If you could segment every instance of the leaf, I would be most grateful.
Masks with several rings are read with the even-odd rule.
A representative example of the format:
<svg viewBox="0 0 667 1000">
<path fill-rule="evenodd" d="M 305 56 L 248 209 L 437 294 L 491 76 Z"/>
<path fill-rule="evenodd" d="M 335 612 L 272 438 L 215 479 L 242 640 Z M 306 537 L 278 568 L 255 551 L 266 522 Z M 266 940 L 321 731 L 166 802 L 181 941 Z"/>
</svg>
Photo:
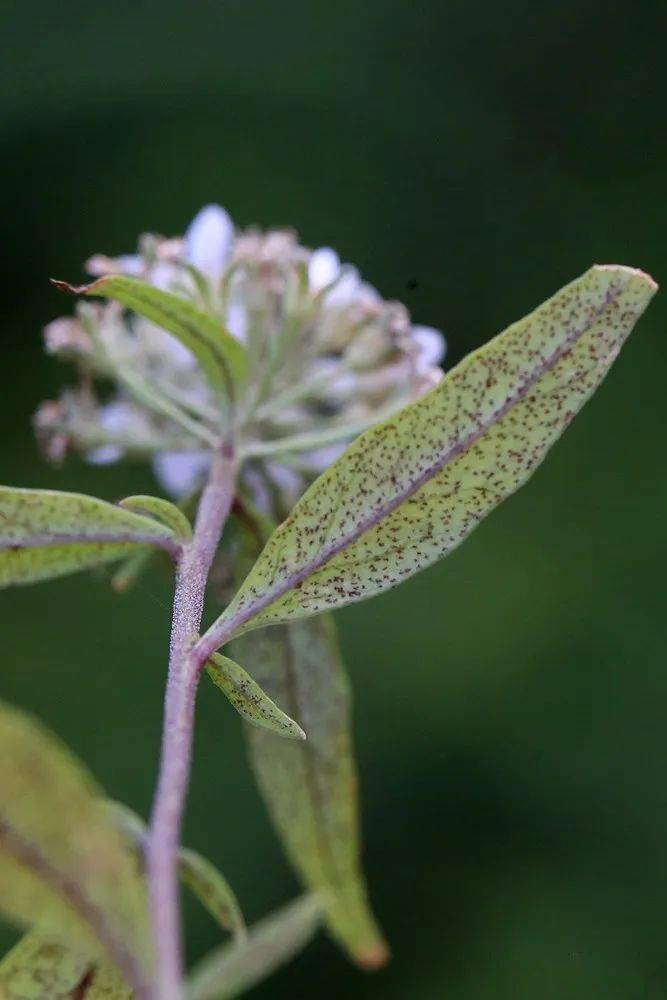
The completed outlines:
<svg viewBox="0 0 667 1000">
<path fill-rule="evenodd" d="M 367 969 L 379 968 L 388 958 L 388 950 L 370 910 L 360 863 L 358 784 L 351 737 L 351 693 L 338 648 L 332 615 L 323 615 L 318 618 L 250 633 L 235 641 L 234 650 L 280 706 L 300 720 L 308 733 L 308 741 L 298 744 L 276 739 L 272 733 L 248 727 L 246 731 L 252 765 L 273 821 L 290 860 L 305 885 L 319 894 L 325 908 L 327 923 L 333 935 L 358 964 Z"/>
<path fill-rule="evenodd" d="M 131 1000 L 133 994 L 108 964 L 91 960 L 90 956 L 67 948 L 57 941 L 33 931 L 23 937 L 0 963 L 0 996 L 5 1000 L 76 1000 L 104 1000 Z"/>
<path fill-rule="evenodd" d="M 367 431 L 311 486 L 272 537 L 233 601 L 202 640 L 202 651 L 210 652 L 245 630 L 309 615 L 357 601 L 392 587 L 457 547 L 486 515 L 525 482 L 606 374 L 624 341 L 658 287 L 642 272 L 619 266 L 596 266 L 458 365 L 435 389 L 391 418 Z"/>
<path fill-rule="evenodd" d="M 94 566 L 98 566 L 138 551 L 146 544 L 158 546 L 175 555 L 179 549 L 179 542 L 170 529 L 150 518 L 144 517 L 96 498 L 78 494 L 46 490 L 12 488 L 1 486 L 0 491 L 0 587 L 35 582 Z"/>
<path fill-rule="evenodd" d="M 215 685 L 219 688 L 242 717 L 254 726 L 263 728 L 293 740 L 306 740 L 306 734 L 296 722 L 282 711 L 278 707 L 266 694 L 258 684 L 233 660 L 216 653 L 212 655 L 206 666 L 207 672 Z"/>
<path fill-rule="evenodd" d="M 108 822 L 99 799 L 100 793 L 87 772 L 58 741 L 35 720 L 13 708 L 0 704 L 0 758 L 4 763 L 0 771 L 0 912 L 20 925 L 35 925 L 36 932 L 101 961 L 107 959 L 117 966 L 142 1000 L 149 995 L 151 943 L 144 884 L 119 832 Z"/>
<path fill-rule="evenodd" d="M 213 864 L 197 852 L 181 847 L 179 851 L 179 873 L 181 881 L 190 889 L 217 923 L 225 930 L 232 932 L 238 939 L 245 938 L 245 923 L 235 895 L 225 878 Z M 147 839 L 147 827 L 143 820 L 125 805 L 112 801 L 105 803 L 114 822 L 127 838 L 131 846 L 143 853 Z"/>
<path fill-rule="evenodd" d="M 121 276 L 107 276 L 86 285 L 76 286 L 52 278 L 52 282 L 59 290 L 78 295 L 96 296 L 112 299 L 171 333 L 195 355 L 213 386 L 228 396 L 233 396 L 234 385 L 244 382 L 247 372 L 247 356 L 244 348 L 213 315 L 200 311 L 186 299 L 158 289 L 137 279 Z"/>
<path fill-rule="evenodd" d="M 162 498 L 146 495 L 136 495 L 120 500 L 119 505 L 125 509 L 154 518 L 166 526 L 172 532 L 174 536 L 184 541 L 188 541 L 192 536 L 192 527 L 186 516 L 177 506 Z"/>
<path fill-rule="evenodd" d="M 320 921 L 321 911 L 317 899 L 311 896 L 305 896 L 284 907 L 253 927 L 245 943 L 226 945 L 207 956 L 196 966 L 191 975 L 187 994 L 188 1000 L 228 1000 L 239 995 L 261 981 L 283 964 L 290 960 L 307 944 L 314 934 Z"/>
</svg>

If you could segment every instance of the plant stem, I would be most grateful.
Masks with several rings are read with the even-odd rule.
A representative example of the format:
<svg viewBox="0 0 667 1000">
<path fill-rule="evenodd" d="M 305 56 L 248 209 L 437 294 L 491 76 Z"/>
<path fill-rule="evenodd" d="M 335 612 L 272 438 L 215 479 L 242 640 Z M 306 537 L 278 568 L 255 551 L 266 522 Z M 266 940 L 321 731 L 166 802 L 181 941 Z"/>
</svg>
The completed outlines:
<svg viewBox="0 0 667 1000">
<path fill-rule="evenodd" d="M 156 1000 L 182 1000 L 183 963 L 177 859 L 182 819 L 189 781 L 196 690 L 203 663 L 202 658 L 191 649 L 200 630 L 207 578 L 233 498 L 236 464 L 231 446 L 227 445 L 214 455 L 209 480 L 200 499 L 192 541 L 184 548 L 177 568 L 159 776 L 153 807 L 146 859 L 156 967 Z"/>
</svg>

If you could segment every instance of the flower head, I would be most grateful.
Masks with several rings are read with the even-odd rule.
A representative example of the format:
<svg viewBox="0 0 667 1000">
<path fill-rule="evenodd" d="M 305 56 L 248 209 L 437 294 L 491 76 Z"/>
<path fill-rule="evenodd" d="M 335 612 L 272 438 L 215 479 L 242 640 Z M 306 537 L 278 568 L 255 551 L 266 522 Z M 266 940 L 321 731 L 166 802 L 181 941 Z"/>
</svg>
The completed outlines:
<svg viewBox="0 0 667 1000">
<path fill-rule="evenodd" d="M 136 253 L 115 258 L 95 254 L 85 266 L 91 276 L 128 275 L 185 298 L 216 319 L 246 348 L 250 374 L 234 412 L 221 404 L 193 354 L 173 336 L 145 318 L 126 312 L 116 303 L 80 303 L 75 316 L 56 320 L 44 330 L 47 350 L 79 365 L 81 386 L 42 406 L 35 417 L 37 433 L 49 458 L 60 460 L 69 449 L 81 453 L 89 462 L 111 462 L 123 457 L 150 457 L 157 478 L 168 493 L 178 497 L 195 490 L 205 475 L 213 447 L 233 430 L 245 459 L 242 478 L 256 501 L 272 510 L 290 504 L 360 431 L 426 392 L 440 380 L 445 343 L 439 331 L 411 324 L 409 313 L 399 302 L 387 302 L 329 247 L 308 250 L 291 230 L 236 230 L 228 214 L 216 204 L 201 209 L 181 239 L 142 235 Z M 111 397 L 103 402 L 97 386 L 111 383 Z"/>
</svg>

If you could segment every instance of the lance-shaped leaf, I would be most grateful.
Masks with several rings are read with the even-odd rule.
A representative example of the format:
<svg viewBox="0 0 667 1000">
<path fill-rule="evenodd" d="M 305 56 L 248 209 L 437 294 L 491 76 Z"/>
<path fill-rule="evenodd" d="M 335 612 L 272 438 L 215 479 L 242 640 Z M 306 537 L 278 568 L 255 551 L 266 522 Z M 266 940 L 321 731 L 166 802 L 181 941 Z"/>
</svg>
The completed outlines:
<svg viewBox="0 0 667 1000">
<path fill-rule="evenodd" d="M 61 291 L 111 299 L 160 326 L 182 342 L 196 357 L 214 387 L 230 397 L 234 395 L 234 386 L 244 380 L 247 372 L 247 356 L 244 348 L 215 316 L 201 311 L 185 298 L 163 291 L 137 279 L 116 275 L 101 278 L 87 285 L 73 286 L 65 282 L 52 279 L 52 283 Z"/>
<path fill-rule="evenodd" d="M 20 925 L 35 926 L 37 932 L 97 961 L 111 961 L 142 1000 L 149 996 L 151 972 L 151 943 L 144 884 L 120 834 L 101 807 L 99 792 L 88 773 L 50 733 L 23 712 L 0 704 L 0 849 L 0 912 Z"/>
<path fill-rule="evenodd" d="M 174 555 L 179 551 L 180 542 L 171 529 L 151 518 L 142 516 L 96 498 L 78 494 L 46 490 L 2 487 L 0 491 L 0 587 L 34 582 L 114 561 L 135 551 L 147 544 L 159 547 Z"/>
<path fill-rule="evenodd" d="M 286 906 L 251 928 L 247 940 L 243 943 L 226 945 L 207 956 L 196 966 L 191 975 L 187 993 L 188 1000 L 229 1000 L 240 995 L 261 981 L 300 952 L 314 935 L 321 918 L 320 905 L 315 898 L 306 896 Z"/>
<path fill-rule="evenodd" d="M 179 875 L 182 883 L 188 887 L 218 924 L 225 930 L 229 931 L 238 939 L 245 938 L 245 923 L 235 895 L 222 873 L 207 859 L 197 852 L 181 846 L 178 855 Z M 112 819 L 127 838 L 130 845 L 142 855 L 146 848 L 148 831 L 145 823 L 140 817 L 126 806 L 109 800 L 106 804 Z"/>
<path fill-rule="evenodd" d="M 186 541 L 192 537 L 192 530 L 191 525 L 184 513 L 174 504 L 162 498 L 148 495 L 136 495 L 122 499 L 118 504 L 125 509 L 154 518 L 164 525 L 179 539 Z"/>
<path fill-rule="evenodd" d="M 298 744 L 278 739 L 268 732 L 248 727 L 246 731 L 252 765 L 272 818 L 293 867 L 307 887 L 316 891 L 322 902 L 330 931 L 354 960 L 365 969 L 381 967 L 389 953 L 369 907 L 360 861 L 357 775 L 352 748 L 350 690 L 337 645 L 334 622 L 329 614 L 313 619 L 249 633 L 236 641 L 233 648 L 276 702 L 303 724 L 309 739 Z"/>
<path fill-rule="evenodd" d="M 90 956 L 64 946 L 57 940 L 33 931 L 23 937 L 0 963 L 0 996 L 5 1000 L 55 1000 L 68 998 L 74 1000 L 131 1000 L 132 992 L 108 963 L 92 960 Z"/>
<path fill-rule="evenodd" d="M 525 482 L 604 377 L 623 343 L 658 287 L 643 272 L 620 266 L 596 266 L 456 366 L 435 389 L 391 418 L 366 432 L 312 485 L 272 537 L 233 601 L 203 640 L 203 650 L 210 651 L 246 629 L 301 617 L 368 597 L 397 584 L 458 546 L 484 517 Z"/>
<path fill-rule="evenodd" d="M 206 665 L 206 670 L 213 682 L 222 692 L 243 718 L 254 726 L 260 727 L 293 740 L 306 740 L 306 733 L 297 723 L 278 707 L 255 680 L 242 668 L 232 660 L 219 654 L 213 654 Z"/>
</svg>

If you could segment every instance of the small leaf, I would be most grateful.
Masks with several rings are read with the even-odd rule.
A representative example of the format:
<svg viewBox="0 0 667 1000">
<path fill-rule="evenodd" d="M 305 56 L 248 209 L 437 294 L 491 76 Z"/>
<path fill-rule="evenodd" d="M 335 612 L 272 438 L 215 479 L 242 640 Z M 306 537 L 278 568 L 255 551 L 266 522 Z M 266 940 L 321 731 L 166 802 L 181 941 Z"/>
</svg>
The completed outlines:
<svg viewBox="0 0 667 1000">
<path fill-rule="evenodd" d="M 207 956 L 196 966 L 191 975 L 187 994 L 188 1000 L 231 1000 L 260 982 L 300 952 L 314 935 L 321 918 L 321 908 L 316 898 L 307 895 L 284 907 L 250 929 L 247 941 L 241 944 L 226 945 Z"/>
<path fill-rule="evenodd" d="M 4 763 L 0 771 L 0 912 L 20 925 L 32 925 L 41 934 L 99 961 L 108 959 L 117 966 L 142 999 L 148 997 L 152 948 L 144 884 L 119 832 L 111 824 L 100 805 L 99 792 L 86 771 L 53 736 L 36 721 L 19 711 L 0 703 L 0 758 Z"/>
<path fill-rule="evenodd" d="M 254 726 L 266 729 L 290 739 L 306 740 L 306 734 L 299 725 L 282 711 L 278 707 L 265 693 L 259 685 L 235 661 L 216 653 L 211 656 L 206 666 L 207 672 L 216 686 L 220 689 L 243 718 Z"/>
<path fill-rule="evenodd" d="M 235 895 L 225 878 L 214 865 L 198 853 L 183 847 L 179 849 L 179 874 L 181 880 L 201 902 L 204 907 L 222 928 L 231 932 L 239 939 L 245 937 L 245 923 Z M 125 835 L 131 845 L 141 853 L 145 850 L 147 838 L 147 827 L 143 820 L 125 805 L 109 800 L 106 805 L 114 822 Z"/>
<path fill-rule="evenodd" d="M 216 687 L 220 689 L 236 710 L 247 722 L 292 740 L 306 740 L 306 735 L 301 727 L 296 722 L 283 712 L 278 707 L 244 669 L 228 657 L 214 652 L 206 665 L 206 671 Z"/>
<path fill-rule="evenodd" d="M 244 382 L 247 372 L 247 356 L 244 348 L 213 315 L 202 312 L 186 299 L 158 289 L 137 279 L 121 276 L 107 276 L 86 285 L 74 286 L 52 279 L 52 283 L 60 290 L 71 293 L 112 299 L 168 331 L 191 350 L 202 366 L 213 386 L 228 396 L 233 396 L 234 385 Z"/>
<path fill-rule="evenodd" d="M 5 1000 L 54 1000 L 62 998 L 93 1000 L 131 1000 L 133 994 L 122 981 L 113 968 L 106 963 L 94 960 L 88 955 L 69 949 L 57 941 L 33 931 L 23 937 L 0 963 L 0 996 Z"/>
<path fill-rule="evenodd" d="M 29 583 L 104 564 L 140 550 L 146 543 L 160 547 L 173 555 L 178 552 L 179 542 L 170 529 L 150 518 L 144 517 L 96 498 L 78 494 L 54 491 L 0 487 L 0 587 Z"/>
<path fill-rule="evenodd" d="M 351 734 L 351 693 L 338 648 L 332 615 L 323 615 L 310 620 L 249 633 L 235 641 L 232 647 L 279 706 L 303 721 L 309 740 L 298 744 L 276 739 L 272 733 L 248 727 L 246 731 L 252 766 L 276 828 L 292 865 L 308 889 L 315 890 L 322 901 L 330 931 L 357 963 L 368 970 L 380 967 L 388 957 L 388 950 L 370 910 L 360 862 L 358 784 Z"/>
<path fill-rule="evenodd" d="M 124 508 L 156 519 L 172 531 L 175 536 L 182 540 L 187 541 L 192 537 L 192 529 L 190 523 L 182 511 L 174 504 L 162 498 L 146 495 L 136 495 L 120 500 L 120 506 Z"/>
<path fill-rule="evenodd" d="M 213 918 L 222 928 L 231 932 L 239 939 L 246 938 L 245 924 L 236 897 L 227 881 L 218 869 L 202 855 L 187 848 L 181 848 L 179 852 L 179 873 L 181 880 L 194 894 Z"/>
<path fill-rule="evenodd" d="M 312 485 L 271 538 L 233 601 L 201 641 L 207 653 L 247 629 L 307 616 L 369 597 L 393 586 L 456 548 L 486 515 L 527 480 L 548 451 L 600 383 L 658 286 L 645 273 L 621 266 L 596 266 L 458 365 L 435 389 L 385 422 L 367 431 Z"/>
</svg>

